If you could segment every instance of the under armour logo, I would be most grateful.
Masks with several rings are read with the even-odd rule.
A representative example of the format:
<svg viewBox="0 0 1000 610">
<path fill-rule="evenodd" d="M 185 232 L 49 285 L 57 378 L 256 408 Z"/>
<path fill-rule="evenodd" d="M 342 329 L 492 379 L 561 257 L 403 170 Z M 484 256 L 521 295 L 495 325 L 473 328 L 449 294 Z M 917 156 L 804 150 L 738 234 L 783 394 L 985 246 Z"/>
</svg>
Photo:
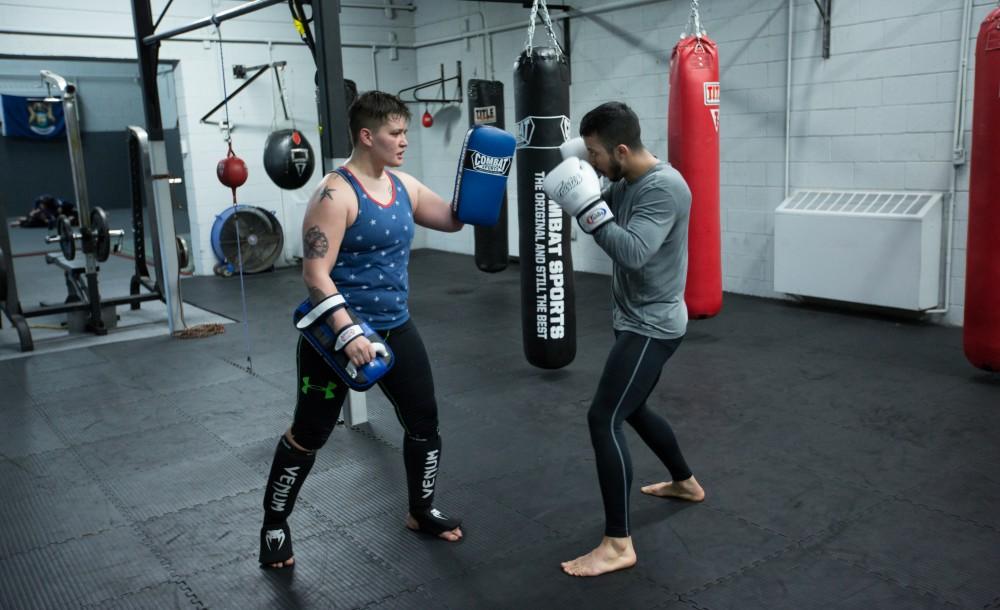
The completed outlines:
<svg viewBox="0 0 1000 610">
<path fill-rule="evenodd" d="M 283 529 L 275 529 L 273 530 L 267 530 L 265 534 L 265 542 L 269 550 L 273 551 L 282 548 L 286 538 Z M 272 544 L 276 542 L 276 546 Z"/>
</svg>

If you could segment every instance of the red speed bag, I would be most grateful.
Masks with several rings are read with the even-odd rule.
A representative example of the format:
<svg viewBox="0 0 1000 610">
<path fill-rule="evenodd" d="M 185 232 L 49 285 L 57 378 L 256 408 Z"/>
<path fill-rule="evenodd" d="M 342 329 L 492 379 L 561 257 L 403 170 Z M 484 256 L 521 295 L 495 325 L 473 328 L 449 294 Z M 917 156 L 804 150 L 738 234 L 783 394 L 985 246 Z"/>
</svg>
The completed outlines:
<svg viewBox="0 0 1000 610">
<path fill-rule="evenodd" d="M 217 175 L 220 182 L 225 186 L 234 190 L 245 183 L 248 177 L 248 171 L 245 162 L 230 149 L 227 156 L 218 162 L 217 167 Z"/>
<path fill-rule="evenodd" d="M 982 22 L 976 46 L 973 108 L 966 279 L 963 337 L 964 352 L 970 363 L 979 368 L 992 371 L 1000 371 L 1000 239 L 1000 202 L 996 199 L 1000 188 L 1000 150 L 996 143 L 1000 133 L 1000 8 L 992 11 Z"/>
<path fill-rule="evenodd" d="M 668 161 L 686 180 L 692 193 L 689 227 L 688 252 L 688 270 L 685 294 L 685 300 L 690 318 L 707 318 L 716 315 L 722 307 L 721 235 L 719 191 L 720 185 L 719 124 L 720 97 L 718 52 L 716 44 L 707 37 L 690 36 L 678 41 L 672 52 L 669 83 L 668 144 Z"/>
</svg>

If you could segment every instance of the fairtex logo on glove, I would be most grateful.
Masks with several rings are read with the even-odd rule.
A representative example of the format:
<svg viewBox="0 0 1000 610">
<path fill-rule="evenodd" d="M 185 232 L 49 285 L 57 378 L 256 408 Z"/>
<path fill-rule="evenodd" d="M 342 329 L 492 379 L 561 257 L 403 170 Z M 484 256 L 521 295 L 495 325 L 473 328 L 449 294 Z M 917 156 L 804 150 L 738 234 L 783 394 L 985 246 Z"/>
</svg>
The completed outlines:
<svg viewBox="0 0 1000 610">
<path fill-rule="evenodd" d="M 581 184 L 583 177 L 581 174 L 575 174 L 560 183 L 554 198 L 560 201 L 564 200 L 567 194 Z"/>
<path fill-rule="evenodd" d="M 475 171 L 503 176 L 507 176 L 510 170 L 512 157 L 499 157 L 487 155 L 477 151 L 469 151 L 469 155 L 467 159 L 466 167 Z"/>
<path fill-rule="evenodd" d="M 599 207 L 584 217 L 583 222 L 588 225 L 593 225 L 599 222 L 603 218 L 605 217 L 608 211 L 605 207 Z"/>
</svg>

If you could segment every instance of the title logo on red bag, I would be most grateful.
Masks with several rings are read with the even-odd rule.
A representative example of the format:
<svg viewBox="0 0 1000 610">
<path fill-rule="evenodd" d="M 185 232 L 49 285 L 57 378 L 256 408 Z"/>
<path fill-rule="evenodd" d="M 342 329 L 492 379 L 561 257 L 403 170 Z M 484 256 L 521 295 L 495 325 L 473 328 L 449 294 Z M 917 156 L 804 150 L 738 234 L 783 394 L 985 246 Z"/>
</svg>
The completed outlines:
<svg viewBox="0 0 1000 610">
<path fill-rule="evenodd" d="M 708 106 L 720 104 L 720 96 L 721 94 L 719 82 L 703 82 L 704 96 L 704 104 Z"/>
</svg>

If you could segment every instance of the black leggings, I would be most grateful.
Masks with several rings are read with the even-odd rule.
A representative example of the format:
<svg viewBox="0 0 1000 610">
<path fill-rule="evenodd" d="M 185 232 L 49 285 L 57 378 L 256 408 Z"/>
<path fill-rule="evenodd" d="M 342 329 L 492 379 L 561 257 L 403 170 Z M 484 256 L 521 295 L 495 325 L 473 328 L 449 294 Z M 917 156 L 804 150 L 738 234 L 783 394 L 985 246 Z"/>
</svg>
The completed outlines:
<svg viewBox="0 0 1000 610">
<path fill-rule="evenodd" d="M 588 420 L 606 516 L 605 535 L 611 537 L 626 537 L 630 535 L 629 518 L 629 497 L 632 479 L 632 465 L 623 430 L 623 422 L 627 421 L 664 464 L 675 481 L 689 479 L 692 474 L 681 452 L 673 432 L 667 420 L 650 410 L 645 402 L 658 382 L 663 367 L 683 339 L 660 340 L 624 331 L 616 331 L 616 341 L 609 355 L 598 387 L 588 414 Z"/>
<path fill-rule="evenodd" d="M 438 431 L 438 416 L 431 368 L 419 331 L 411 319 L 399 327 L 379 333 L 393 351 L 396 359 L 392 369 L 377 383 L 393 407 L 408 438 L 427 439 L 436 436 Z M 301 446 L 314 452 L 326 443 L 338 420 L 349 389 L 309 343 L 300 337 L 297 350 L 298 378 L 299 389 L 292 427 L 292 438 Z"/>
<path fill-rule="evenodd" d="M 405 432 L 403 447 L 410 511 L 418 520 L 431 512 L 441 453 L 441 440 L 438 434 L 438 415 L 430 364 L 418 330 L 410 320 L 399 327 L 379 333 L 393 351 L 396 360 L 392 369 L 377 383 L 393 407 Z M 280 524 L 286 521 L 293 509 L 297 495 L 315 460 L 315 452 L 325 444 L 336 425 L 349 389 L 309 343 L 300 337 L 297 349 L 297 401 L 291 429 L 292 440 L 308 451 L 301 451 L 281 439 L 276 449 L 264 496 L 265 524 Z"/>
</svg>

